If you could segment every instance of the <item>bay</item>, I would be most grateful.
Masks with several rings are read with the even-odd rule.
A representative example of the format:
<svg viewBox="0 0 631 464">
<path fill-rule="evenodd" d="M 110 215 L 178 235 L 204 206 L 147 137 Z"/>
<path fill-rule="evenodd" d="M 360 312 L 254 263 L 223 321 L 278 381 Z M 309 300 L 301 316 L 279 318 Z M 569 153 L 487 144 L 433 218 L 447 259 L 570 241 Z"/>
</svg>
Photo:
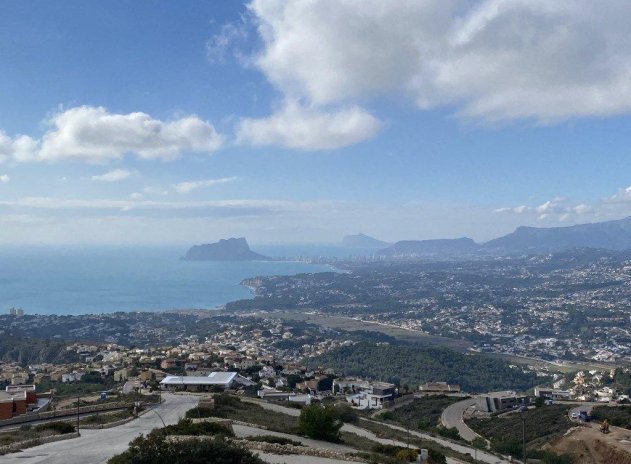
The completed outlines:
<svg viewBox="0 0 631 464">
<path fill-rule="evenodd" d="M 234 300 L 253 297 L 251 291 L 240 284 L 243 279 L 256 276 L 291 275 L 298 273 L 332 271 L 329 266 L 295 262 L 193 262 L 179 260 L 187 249 L 180 247 L 20 247 L 16 248 L 0 248 L 0 312 L 5 313 L 12 307 L 22 307 L 26 314 L 53 314 L 68 315 L 125 311 L 154 311 L 174 309 L 212 309 Z"/>
</svg>

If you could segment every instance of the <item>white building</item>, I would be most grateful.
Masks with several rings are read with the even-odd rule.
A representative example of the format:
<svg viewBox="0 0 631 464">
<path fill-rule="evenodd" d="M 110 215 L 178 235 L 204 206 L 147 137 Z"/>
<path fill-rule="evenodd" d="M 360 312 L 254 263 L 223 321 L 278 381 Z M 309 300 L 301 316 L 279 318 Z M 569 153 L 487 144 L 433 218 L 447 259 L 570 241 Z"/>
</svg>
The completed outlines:
<svg viewBox="0 0 631 464">
<path fill-rule="evenodd" d="M 210 391 L 218 388 L 226 390 L 238 387 L 240 385 L 247 386 L 254 385 L 254 382 L 239 375 L 235 372 L 211 372 L 207 377 L 199 376 L 168 376 L 160 382 L 161 388 L 172 390 L 203 391 Z"/>
</svg>

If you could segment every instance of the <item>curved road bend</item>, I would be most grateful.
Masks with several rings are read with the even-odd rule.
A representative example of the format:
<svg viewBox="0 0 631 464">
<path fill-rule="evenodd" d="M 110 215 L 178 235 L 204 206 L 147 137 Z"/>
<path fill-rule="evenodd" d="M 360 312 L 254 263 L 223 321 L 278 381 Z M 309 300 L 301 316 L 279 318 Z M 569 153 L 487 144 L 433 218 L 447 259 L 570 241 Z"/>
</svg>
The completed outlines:
<svg viewBox="0 0 631 464">
<path fill-rule="evenodd" d="M 130 441 L 142 434 L 146 434 L 155 428 L 162 427 L 162 419 L 167 425 L 176 423 L 180 418 L 184 417 L 185 412 L 198 404 L 199 397 L 163 393 L 164 402 L 138 418 L 125 424 L 108 429 L 94 430 L 82 430 L 79 438 L 71 439 L 42 445 L 27 449 L 22 452 L 9 454 L 2 457 L 2 464 L 33 464 L 37 463 L 54 464 L 97 464 L 106 463 L 109 458 L 126 450 Z"/>
<path fill-rule="evenodd" d="M 456 428 L 462 438 L 468 441 L 470 441 L 481 436 L 467 426 L 463 419 L 463 415 L 464 411 L 476 403 L 475 397 L 449 405 L 443 412 L 441 416 L 441 423 L 448 428 Z"/>
</svg>

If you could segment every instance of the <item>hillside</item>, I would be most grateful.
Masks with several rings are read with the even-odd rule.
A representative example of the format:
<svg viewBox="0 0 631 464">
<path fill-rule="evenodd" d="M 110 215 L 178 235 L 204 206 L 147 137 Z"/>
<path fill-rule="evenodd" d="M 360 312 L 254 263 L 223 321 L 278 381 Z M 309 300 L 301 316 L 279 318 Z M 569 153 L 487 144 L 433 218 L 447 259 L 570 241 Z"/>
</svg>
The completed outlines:
<svg viewBox="0 0 631 464">
<path fill-rule="evenodd" d="M 45 339 L 37 339 L 7 336 L 2 336 L 0 339 L 0 361 L 7 362 L 16 362 L 22 365 L 45 363 L 62 363 L 79 361 L 76 353 L 71 351 L 66 350 L 67 343 L 62 341 Z"/>
<path fill-rule="evenodd" d="M 507 363 L 487 356 L 475 354 L 464 354 L 445 348 L 416 345 L 379 345 L 367 343 L 359 343 L 354 345 L 337 349 L 326 354 L 306 361 L 311 367 L 324 366 L 330 367 L 340 374 L 396 383 L 414 388 L 419 384 L 430 381 L 443 381 L 460 384 L 465 392 L 482 392 L 500 390 L 525 390 L 541 382 L 534 374 L 524 373 L 518 369 L 509 367 Z"/>
</svg>

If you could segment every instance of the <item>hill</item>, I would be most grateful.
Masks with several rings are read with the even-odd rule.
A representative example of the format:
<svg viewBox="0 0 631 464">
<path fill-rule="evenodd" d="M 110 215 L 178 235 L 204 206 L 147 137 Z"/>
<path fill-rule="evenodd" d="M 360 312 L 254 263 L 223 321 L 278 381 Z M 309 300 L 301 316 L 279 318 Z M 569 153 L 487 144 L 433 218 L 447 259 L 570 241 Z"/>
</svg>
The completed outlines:
<svg viewBox="0 0 631 464">
<path fill-rule="evenodd" d="M 464 237 L 465 238 L 451 239 L 417 240 L 399 241 L 389 247 L 379 250 L 376 255 L 388 257 L 457 257 L 469 255 L 476 253 L 481 247 L 471 239 Z"/>
<path fill-rule="evenodd" d="M 465 392 L 481 392 L 510 389 L 515 390 L 525 390 L 540 383 L 535 374 L 522 372 L 521 369 L 513 368 L 503 361 L 479 354 L 464 354 L 447 348 L 418 345 L 379 345 L 367 343 L 360 343 L 350 346 L 342 347 L 320 356 L 306 361 L 311 367 L 327 366 L 344 375 L 398 383 L 415 388 L 418 384 L 430 381 L 443 381 L 460 384 Z"/>
<path fill-rule="evenodd" d="M 358 234 L 345 236 L 342 241 L 342 246 L 352 248 L 383 248 L 391 245 L 387 242 L 385 242 L 361 233 Z"/>
<path fill-rule="evenodd" d="M 542 228 L 521 226 L 511 233 L 486 243 L 481 247 L 485 251 L 499 253 L 546 253 L 555 252 L 578 248 L 598 248 L 610 250 L 622 250 L 631 249 L 631 216 L 623 219 L 594 223 L 590 223 L 564 227 Z"/>
<path fill-rule="evenodd" d="M 201 261 L 266 261 L 272 259 L 252 251 L 251 250 L 245 238 L 240 238 L 235 238 L 223 239 L 216 243 L 199 245 L 191 247 L 183 258 L 184 260 Z"/>
</svg>

